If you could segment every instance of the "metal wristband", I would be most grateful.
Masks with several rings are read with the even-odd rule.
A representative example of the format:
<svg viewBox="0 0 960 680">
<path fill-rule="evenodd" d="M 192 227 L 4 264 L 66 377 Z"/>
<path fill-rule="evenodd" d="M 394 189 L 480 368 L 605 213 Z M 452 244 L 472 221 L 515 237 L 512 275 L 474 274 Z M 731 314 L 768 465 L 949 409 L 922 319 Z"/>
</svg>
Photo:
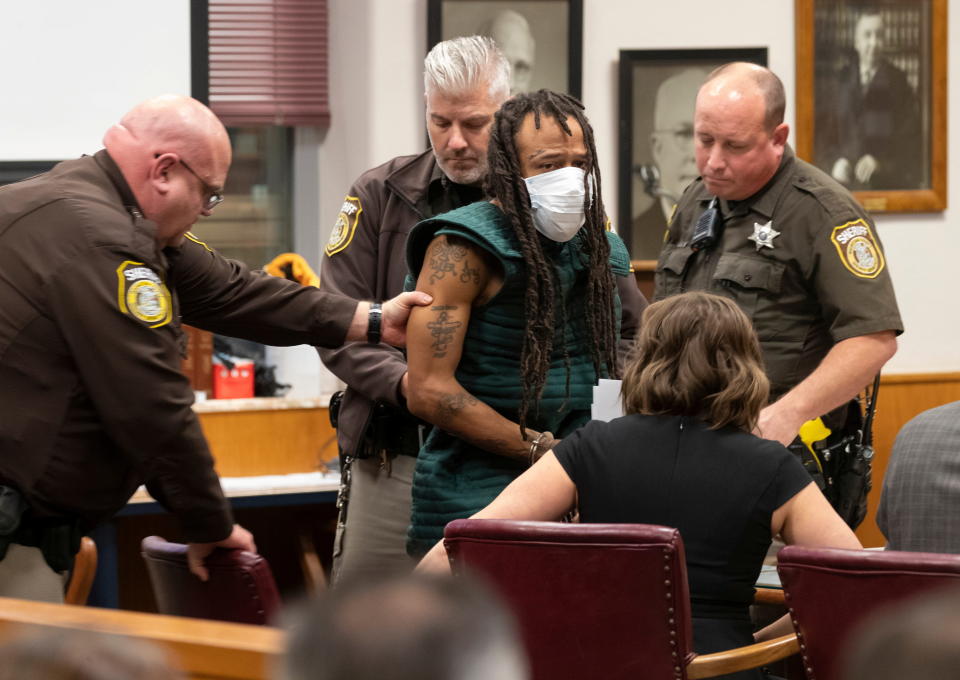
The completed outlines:
<svg viewBox="0 0 960 680">
<path fill-rule="evenodd" d="M 380 343 L 381 337 L 382 305 L 378 302 L 374 302 L 370 304 L 368 320 L 367 340 L 369 343 L 376 344 Z"/>
<path fill-rule="evenodd" d="M 542 432 L 532 441 L 529 452 L 529 465 L 533 465 L 549 449 L 549 445 L 553 440 L 553 434 L 547 431 Z"/>
</svg>

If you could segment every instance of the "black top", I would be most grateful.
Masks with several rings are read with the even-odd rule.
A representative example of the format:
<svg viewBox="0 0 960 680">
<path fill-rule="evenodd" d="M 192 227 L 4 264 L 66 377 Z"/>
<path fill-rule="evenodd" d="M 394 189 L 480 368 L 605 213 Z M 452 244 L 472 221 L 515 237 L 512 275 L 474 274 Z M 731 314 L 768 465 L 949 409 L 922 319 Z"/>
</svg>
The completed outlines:
<svg viewBox="0 0 960 680">
<path fill-rule="evenodd" d="M 710 430 L 704 422 L 690 417 L 630 415 L 607 422 L 593 421 L 563 440 L 553 451 L 578 490 L 580 521 L 587 523 L 647 523 L 678 528 L 684 542 L 693 615 L 699 617 L 746 619 L 760 569 L 771 540 L 770 526 L 772 513 L 812 481 L 796 457 L 778 442 L 762 439 L 732 427 Z"/>
</svg>

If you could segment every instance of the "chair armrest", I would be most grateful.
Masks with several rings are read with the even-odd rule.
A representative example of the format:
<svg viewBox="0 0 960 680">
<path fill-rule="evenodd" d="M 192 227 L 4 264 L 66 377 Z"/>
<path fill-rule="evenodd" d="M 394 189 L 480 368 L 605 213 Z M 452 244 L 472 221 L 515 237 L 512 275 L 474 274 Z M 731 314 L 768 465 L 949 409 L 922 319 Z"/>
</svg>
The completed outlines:
<svg viewBox="0 0 960 680">
<path fill-rule="evenodd" d="M 687 667 L 687 677 L 691 680 L 713 677 L 742 670 L 754 668 L 785 658 L 799 652 L 799 644 L 796 634 L 789 634 L 784 636 L 734 649 L 710 654 L 696 656 Z"/>
<path fill-rule="evenodd" d="M 81 540 L 80 548 L 74 559 L 74 564 L 64 599 L 65 604 L 78 605 L 86 605 L 96 573 L 98 558 L 96 543 L 90 537 L 84 536 Z"/>
<path fill-rule="evenodd" d="M 780 605 L 785 607 L 785 599 L 783 589 L 767 588 L 755 588 L 754 604 Z"/>
</svg>

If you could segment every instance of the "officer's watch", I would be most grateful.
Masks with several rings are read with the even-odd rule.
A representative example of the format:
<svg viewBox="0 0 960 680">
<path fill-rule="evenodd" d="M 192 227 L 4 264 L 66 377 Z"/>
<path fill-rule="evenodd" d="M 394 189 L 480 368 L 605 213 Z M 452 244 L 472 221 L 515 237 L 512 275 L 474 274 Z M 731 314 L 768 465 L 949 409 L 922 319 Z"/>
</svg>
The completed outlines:
<svg viewBox="0 0 960 680">
<path fill-rule="evenodd" d="M 379 302 L 370 303 L 368 320 L 367 341 L 373 344 L 380 344 L 381 338 L 382 305 Z"/>
</svg>

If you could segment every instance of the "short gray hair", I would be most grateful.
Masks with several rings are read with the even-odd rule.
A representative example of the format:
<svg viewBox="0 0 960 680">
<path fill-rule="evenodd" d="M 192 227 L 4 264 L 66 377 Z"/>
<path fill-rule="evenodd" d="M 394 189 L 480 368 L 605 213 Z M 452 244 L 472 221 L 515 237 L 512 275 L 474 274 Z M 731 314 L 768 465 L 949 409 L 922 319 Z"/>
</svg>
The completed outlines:
<svg viewBox="0 0 960 680">
<path fill-rule="evenodd" d="M 436 93 L 455 96 L 465 94 L 487 84 L 489 97 L 505 101 L 510 95 L 510 64 L 492 39 L 484 36 L 456 37 L 439 43 L 430 50 L 424 62 L 424 86 L 426 94 Z"/>
</svg>

